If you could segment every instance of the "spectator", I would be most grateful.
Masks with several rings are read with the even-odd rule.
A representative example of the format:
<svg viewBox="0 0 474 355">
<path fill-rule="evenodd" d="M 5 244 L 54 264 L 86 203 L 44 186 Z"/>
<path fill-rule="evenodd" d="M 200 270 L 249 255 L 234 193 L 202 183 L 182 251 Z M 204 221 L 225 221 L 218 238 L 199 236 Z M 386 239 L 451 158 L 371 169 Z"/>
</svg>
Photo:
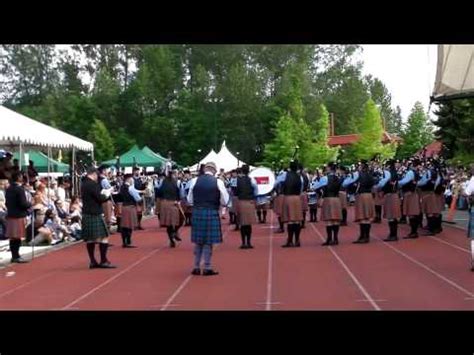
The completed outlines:
<svg viewBox="0 0 474 355">
<path fill-rule="evenodd" d="M 64 202 L 66 199 L 66 192 L 64 179 L 61 177 L 59 177 L 57 183 L 56 196 L 57 200 L 60 200 Z"/>
<path fill-rule="evenodd" d="M 64 207 L 64 203 L 62 199 L 61 201 L 60 199 L 55 202 L 56 211 L 58 216 L 61 220 L 67 221 L 69 217 L 69 213 L 67 211 Z"/>
<path fill-rule="evenodd" d="M 68 235 L 68 230 L 65 225 L 57 215 L 55 211 L 51 210 L 46 211 L 45 227 L 51 231 L 51 244 L 53 245 L 65 241 Z"/>
<path fill-rule="evenodd" d="M 71 224 L 69 228 L 70 233 L 73 239 L 78 240 L 82 239 L 81 232 L 82 234 L 82 229 L 79 216 L 73 216 L 71 220 Z"/>
<path fill-rule="evenodd" d="M 33 187 L 36 181 L 37 181 L 38 173 L 35 167 L 34 166 L 34 162 L 31 160 L 29 160 L 29 165 L 27 169 L 28 180 Z"/>
<path fill-rule="evenodd" d="M 73 196 L 69 207 L 69 213 L 71 217 L 78 216 L 80 219 L 82 216 L 82 206 L 81 204 L 78 196 Z"/>
<path fill-rule="evenodd" d="M 0 180 L 0 240 L 5 240 L 6 238 L 5 234 L 6 230 L 6 216 L 7 212 L 6 205 L 5 192 L 8 187 L 8 180 L 2 179 L 4 180 Z"/>
</svg>

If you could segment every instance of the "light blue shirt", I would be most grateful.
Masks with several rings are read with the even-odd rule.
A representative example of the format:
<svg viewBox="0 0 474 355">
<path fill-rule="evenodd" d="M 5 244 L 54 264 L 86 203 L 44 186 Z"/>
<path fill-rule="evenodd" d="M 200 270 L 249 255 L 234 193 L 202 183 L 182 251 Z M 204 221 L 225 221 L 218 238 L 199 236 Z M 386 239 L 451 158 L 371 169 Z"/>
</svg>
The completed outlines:
<svg viewBox="0 0 474 355">
<path fill-rule="evenodd" d="M 342 186 L 343 187 L 345 188 L 354 183 L 358 181 L 359 177 L 359 173 L 358 172 L 354 172 L 352 178 L 351 175 L 347 176 L 344 180 Z"/>
<path fill-rule="evenodd" d="M 163 179 L 157 179 L 159 180 L 155 180 L 154 183 L 154 188 L 156 189 L 160 189 L 163 183 Z"/>
<path fill-rule="evenodd" d="M 106 178 L 105 178 L 101 181 L 101 185 L 102 189 L 109 189 L 113 187 L 110 184 L 109 180 Z"/>
<path fill-rule="evenodd" d="M 258 186 L 255 179 L 252 177 L 250 177 L 251 185 L 253 189 L 254 195 L 254 197 L 257 197 L 258 195 Z"/>
<path fill-rule="evenodd" d="M 413 170 L 409 170 L 405 175 L 402 180 L 399 180 L 398 184 L 400 185 L 398 186 L 403 186 L 410 182 L 414 180 L 415 176 Z"/>
<path fill-rule="evenodd" d="M 431 179 L 431 172 L 429 169 L 422 177 L 420 180 L 419 182 L 418 180 L 417 186 L 423 186 L 427 184 Z"/>
<path fill-rule="evenodd" d="M 326 176 L 322 176 L 319 181 L 316 180 L 312 182 L 311 188 L 314 190 L 316 190 L 323 187 L 327 185 L 328 181 L 328 177 Z"/>
<path fill-rule="evenodd" d="M 135 189 L 134 185 L 129 185 L 128 191 L 135 200 L 136 202 L 140 202 L 142 199 L 139 194 L 137 190 Z"/>
<path fill-rule="evenodd" d="M 278 176 L 275 182 L 275 188 L 279 185 L 284 183 L 286 180 L 287 174 L 286 170 L 279 175 Z M 302 176 L 300 174 L 301 188 L 301 192 L 305 191 L 304 190 L 304 180 Z"/>
<path fill-rule="evenodd" d="M 384 173 L 383 177 L 376 186 L 376 189 L 380 190 L 381 189 L 391 180 L 391 175 L 390 171 L 386 170 L 384 170 L 383 175 Z"/>
</svg>

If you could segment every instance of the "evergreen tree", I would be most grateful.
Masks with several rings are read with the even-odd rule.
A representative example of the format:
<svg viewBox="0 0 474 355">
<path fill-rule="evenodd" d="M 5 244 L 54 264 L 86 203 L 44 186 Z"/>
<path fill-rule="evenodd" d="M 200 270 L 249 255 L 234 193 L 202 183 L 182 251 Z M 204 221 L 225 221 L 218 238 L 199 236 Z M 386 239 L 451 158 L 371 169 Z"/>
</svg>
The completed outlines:
<svg viewBox="0 0 474 355">
<path fill-rule="evenodd" d="M 94 122 L 90 128 L 90 131 L 88 135 L 88 140 L 94 144 L 95 158 L 99 162 L 104 160 L 111 159 L 114 155 L 115 150 L 113 142 L 109 132 L 102 121 L 98 119 L 95 119 Z"/>
<path fill-rule="evenodd" d="M 403 142 L 399 148 L 398 155 L 403 158 L 411 156 L 428 144 L 432 142 L 433 136 L 427 114 L 424 110 L 423 106 L 420 102 L 416 102 L 408 119 L 406 127 L 402 135 Z"/>
</svg>

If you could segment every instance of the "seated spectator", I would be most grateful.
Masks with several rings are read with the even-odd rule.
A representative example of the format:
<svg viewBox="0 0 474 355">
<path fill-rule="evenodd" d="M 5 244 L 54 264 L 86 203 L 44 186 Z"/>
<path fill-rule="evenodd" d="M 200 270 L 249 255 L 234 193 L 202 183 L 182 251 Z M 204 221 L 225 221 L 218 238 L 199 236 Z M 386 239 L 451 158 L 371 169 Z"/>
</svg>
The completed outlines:
<svg viewBox="0 0 474 355">
<path fill-rule="evenodd" d="M 71 225 L 69 226 L 69 230 L 72 237 L 73 238 L 76 240 L 78 240 L 82 239 L 81 232 L 82 234 L 82 229 L 79 216 L 73 216 L 71 220 Z"/>
<path fill-rule="evenodd" d="M 64 202 L 61 200 L 57 200 L 55 203 L 56 208 L 56 212 L 59 218 L 66 221 L 69 217 L 69 213 L 67 211 L 64 207 Z"/>
<path fill-rule="evenodd" d="M 5 192 L 9 185 L 8 180 L 2 179 L 4 180 L 0 180 L 0 240 L 4 240 L 8 238 L 5 237 L 6 227 L 6 215 L 7 210 L 6 205 Z"/>
<path fill-rule="evenodd" d="M 82 216 L 82 207 L 79 199 L 78 196 L 73 196 L 70 203 L 69 209 L 69 213 L 71 217 L 78 216 L 80 219 Z"/>
<path fill-rule="evenodd" d="M 53 233 L 51 234 L 52 238 L 51 243 L 53 245 L 65 241 L 69 235 L 69 232 L 66 226 L 57 215 L 55 211 L 51 210 L 46 211 L 45 223 L 45 227 L 49 229 Z"/>
<path fill-rule="evenodd" d="M 29 161 L 29 165 L 27 171 L 29 181 L 32 186 L 34 186 L 35 182 L 37 181 L 38 173 L 34 166 L 34 162 L 30 160 Z"/>
<path fill-rule="evenodd" d="M 61 177 L 59 177 L 57 182 L 56 195 L 57 200 L 65 201 L 66 199 L 66 192 L 64 179 Z"/>
</svg>

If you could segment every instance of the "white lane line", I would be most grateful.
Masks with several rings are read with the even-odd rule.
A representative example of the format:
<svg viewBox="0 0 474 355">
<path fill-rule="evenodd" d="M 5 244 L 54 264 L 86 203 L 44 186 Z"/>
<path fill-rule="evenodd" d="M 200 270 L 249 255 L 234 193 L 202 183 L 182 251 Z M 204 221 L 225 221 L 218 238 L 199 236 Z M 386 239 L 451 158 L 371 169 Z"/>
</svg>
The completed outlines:
<svg viewBox="0 0 474 355">
<path fill-rule="evenodd" d="M 174 300 L 185 287 L 189 282 L 192 279 L 193 275 L 190 275 L 186 277 L 186 278 L 178 287 L 175 291 L 160 310 L 161 311 L 165 311 Z M 223 236 L 223 242 L 226 237 L 231 228 L 230 224 Z M 215 250 L 217 249 L 219 245 L 214 249 Z"/>
<path fill-rule="evenodd" d="M 124 274 L 132 269 L 158 252 L 164 249 L 166 247 L 162 247 L 152 251 L 141 258 L 137 261 L 127 267 L 120 272 L 105 281 L 85 294 L 76 299 L 72 302 L 62 308 L 62 310 L 66 310 L 71 308 L 73 306 L 86 298 L 100 289 L 113 281 Z"/>
<path fill-rule="evenodd" d="M 270 230 L 269 247 L 268 269 L 266 300 L 266 311 L 270 311 L 271 310 L 272 300 L 272 290 L 273 268 L 273 228 Z M 271 219 L 270 224 L 273 225 L 273 221 L 274 215 L 275 214 L 271 213 Z"/>
<path fill-rule="evenodd" d="M 470 250 L 467 249 L 446 241 L 437 237 L 431 236 L 429 236 L 429 238 L 437 241 L 444 244 L 451 246 L 451 247 L 459 250 L 465 252 L 470 253 Z"/>
<path fill-rule="evenodd" d="M 23 288 L 27 286 L 43 279 L 49 276 L 54 273 L 56 272 L 54 271 L 47 273 L 39 277 L 29 281 L 23 284 L 5 292 L 1 294 L 0 293 L 0 298 L 2 298 Z"/>
<path fill-rule="evenodd" d="M 381 309 L 376 302 L 371 296 L 361 283 L 351 271 L 349 268 L 339 256 L 333 249 L 332 246 L 327 247 L 334 256 L 342 266 L 367 300 L 375 310 L 380 311 Z M 323 242 L 324 238 L 316 227 L 312 224 L 310 225 L 313 229 L 318 235 Z"/>
<path fill-rule="evenodd" d="M 374 238 L 382 242 L 383 244 L 412 262 L 429 272 L 458 290 L 470 297 L 474 297 L 474 294 L 472 293 L 455 282 L 449 279 L 443 275 L 437 272 L 425 264 L 417 260 L 398 249 L 394 247 L 388 243 L 374 236 Z"/>
</svg>

